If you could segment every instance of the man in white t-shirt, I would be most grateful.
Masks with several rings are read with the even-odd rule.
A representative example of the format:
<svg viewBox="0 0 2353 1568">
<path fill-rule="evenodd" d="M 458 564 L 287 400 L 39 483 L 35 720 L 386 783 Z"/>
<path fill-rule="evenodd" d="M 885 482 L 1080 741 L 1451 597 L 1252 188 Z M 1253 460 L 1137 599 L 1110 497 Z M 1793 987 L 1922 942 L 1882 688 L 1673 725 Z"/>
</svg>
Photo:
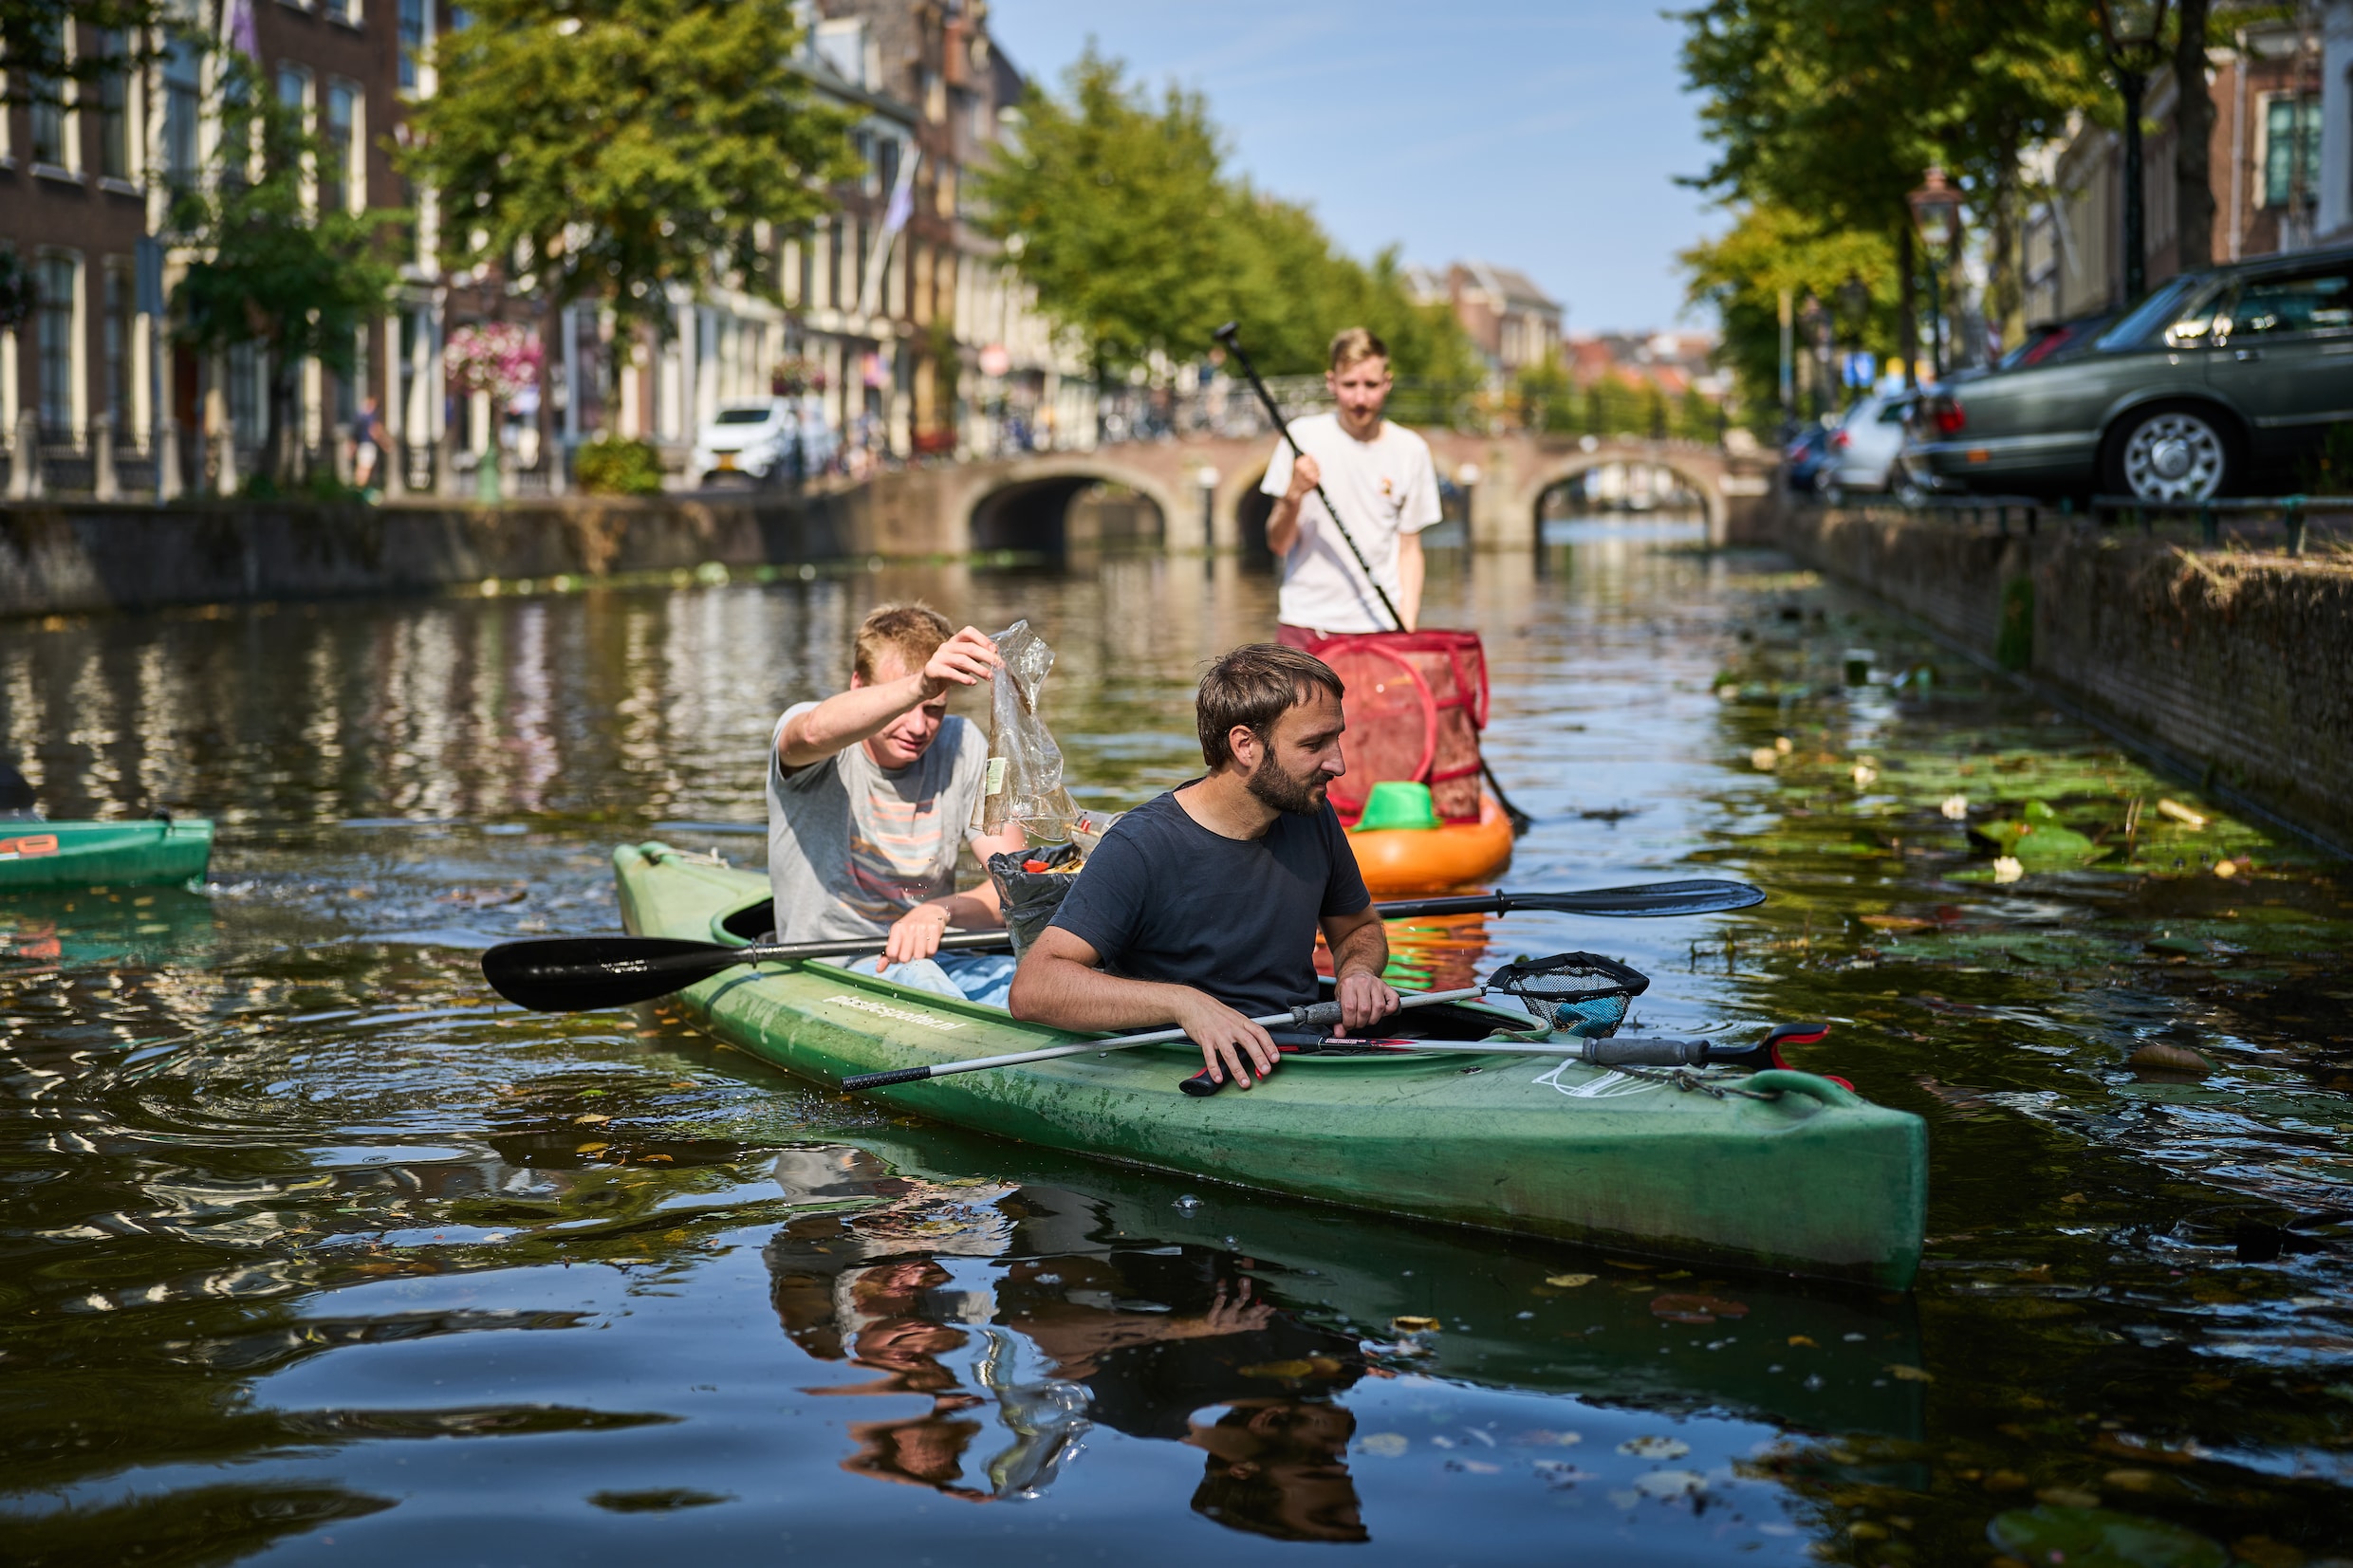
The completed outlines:
<svg viewBox="0 0 2353 1568">
<path fill-rule="evenodd" d="M 938 951 L 946 929 L 992 929 L 1004 924 L 992 881 L 959 894 L 954 884 L 959 851 L 968 841 L 977 858 L 1024 847 L 1018 825 L 991 837 L 971 831 L 986 771 L 987 741 L 976 726 L 945 713 L 950 692 L 988 681 L 1002 663 L 990 637 L 969 626 L 951 635 L 949 621 L 922 603 L 879 607 L 858 628 L 849 690 L 820 701 L 792 705 L 777 720 L 769 755 L 769 871 L 780 942 L 873 939 L 887 946 L 880 958 L 855 965 L 914 987 L 1001 1005 L 1014 968 L 1010 955 Z"/>
<path fill-rule="evenodd" d="M 1441 517 L 1435 467 L 1427 444 L 1417 434 L 1383 419 L 1383 406 L 1393 385 L 1386 346 L 1366 328 L 1340 332 L 1331 344 L 1327 382 L 1338 411 L 1294 420 L 1289 429 L 1304 456 L 1295 463 L 1288 442 L 1278 445 L 1260 489 L 1277 498 L 1268 520 L 1267 545 L 1284 563 L 1279 607 L 1280 641 L 1304 647 L 1308 634 L 1359 634 L 1397 630 L 1371 583 L 1386 593 L 1409 631 L 1417 624 L 1424 568 L 1419 533 Z M 1315 490 L 1319 481 L 1339 510 L 1348 537 L 1343 539 Z M 1349 546 L 1349 537 L 1372 570 L 1371 582 Z"/>
</svg>

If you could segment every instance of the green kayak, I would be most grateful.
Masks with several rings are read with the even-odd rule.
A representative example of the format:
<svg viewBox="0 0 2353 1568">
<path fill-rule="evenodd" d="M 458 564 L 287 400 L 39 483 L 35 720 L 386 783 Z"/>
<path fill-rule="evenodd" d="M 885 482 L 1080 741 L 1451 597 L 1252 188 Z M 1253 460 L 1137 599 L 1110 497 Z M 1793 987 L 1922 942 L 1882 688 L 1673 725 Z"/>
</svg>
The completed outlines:
<svg viewBox="0 0 2353 1568">
<path fill-rule="evenodd" d="M 1827 1079 L 1786 1070 L 1709 1080 L 1707 1090 L 1554 1060 L 1448 1056 L 1296 1057 L 1258 1089 L 1195 1099 L 1177 1087 L 1199 1064 L 1198 1051 L 1180 1042 L 907 1083 L 863 1097 L 936 1120 L 1047 1147 L 1380 1212 L 1671 1257 L 1905 1288 L 1920 1258 L 1926 1183 L 1924 1123 L 1911 1115 L 1873 1105 Z M 811 960 L 733 968 L 678 994 L 691 1015 L 728 1043 L 824 1084 L 861 1073 L 1068 1043 L 1076 1036 Z M 649 842 L 617 849 L 614 858 L 623 921 L 633 933 L 745 944 L 766 921 L 767 879 Z M 1469 1040 L 1528 1024 L 1524 1014 L 1459 1003 L 1417 1010 L 1417 1032 Z"/>
<path fill-rule="evenodd" d="M 203 875 L 209 865 L 214 824 L 205 819 L 100 821 L 12 821 L 0 823 L 0 894 L 37 889 L 181 882 Z"/>
</svg>

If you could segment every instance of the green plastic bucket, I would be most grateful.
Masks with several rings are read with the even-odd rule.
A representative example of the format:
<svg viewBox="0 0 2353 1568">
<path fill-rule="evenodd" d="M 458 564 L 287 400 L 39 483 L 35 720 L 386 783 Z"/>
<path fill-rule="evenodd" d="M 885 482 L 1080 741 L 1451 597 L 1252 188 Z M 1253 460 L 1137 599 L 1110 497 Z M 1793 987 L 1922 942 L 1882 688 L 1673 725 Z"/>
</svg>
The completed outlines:
<svg viewBox="0 0 2353 1568">
<path fill-rule="evenodd" d="M 1383 781 L 1371 786 L 1363 811 L 1354 831 L 1412 830 L 1434 830 L 1441 826 L 1429 786 L 1416 782 Z"/>
</svg>

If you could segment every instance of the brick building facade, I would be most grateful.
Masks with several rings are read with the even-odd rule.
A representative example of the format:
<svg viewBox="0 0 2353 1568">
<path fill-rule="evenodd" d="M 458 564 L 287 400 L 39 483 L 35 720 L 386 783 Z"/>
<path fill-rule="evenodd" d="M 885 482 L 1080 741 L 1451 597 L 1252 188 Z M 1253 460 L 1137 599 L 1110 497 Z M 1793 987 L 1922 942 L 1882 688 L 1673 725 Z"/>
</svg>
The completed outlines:
<svg viewBox="0 0 2353 1568">
<path fill-rule="evenodd" d="M 795 64 L 821 95 L 854 109 L 867 175 L 836 193 L 839 210 L 805 236 L 780 236 L 782 300 L 722 287 L 706 298 L 674 297 L 675 331 L 642 342 L 609 408 L 601 369 L 612 326 L 593 305 L 554 312 L 486 277 L 445 274 L 433 253 L 439 216 L 432 192 L 411 190 L 392 163 L 409 106 L 435 87 L 424 52 L 464 14 L 440 0 L 189 0 L 185 24 L 214 46 L 183 48 L 58 110 L 11 106 L 0 120 L 0 249 L 16 254 L 41 286 L 35 320 L 0 339 L 0 436 L 9 445 L 9 492 L 155 490 L 155 435 L 164 434 L 164 492 L 231 489 L 252 470 L 267 421 L 266 367 L 258 346 L 205 358 L 160 339 L 138 294 L 140 242 L 161 231 L 172 181 L 198 178 L 213 154 L 223 58 L 241 49 L 323 143 L 309 176 L 313 200 L 352 210 L 411 208 L 418 218 L 396 295 L 358 346 L 358 373 L 343 378 L 305 367 L 297 434 L 315 464 L 349 463 L 348 428 L 365 399 L 375 399 L 394 453 L 384 488 L 455 490 L 496 442 L 529 489 L 561 489 L 568 450 L 602 431 L 655 439 L 676 468 L 699 425 L 724 402 L 769 396 L 786 365 L 814 368 L 826 418 L 860 462 L 1038 444 L 1092 445 L 1094 393 L 973 217 L 964 171 L 993 151 L 1024 83 L 989 37 L 980 0 L 810 0 Z M 451 330 L 486 319 L 521 323 L 539 334 L 547 362 L 540 387 L 497 422 L 486 397 L 454 390 L 441 367 Z M 162 292 L 177 281 L 188 258 L 158 249 Z M 97 51 L 108 41 L 83 28 L 71 46 Z"/>
</svg>

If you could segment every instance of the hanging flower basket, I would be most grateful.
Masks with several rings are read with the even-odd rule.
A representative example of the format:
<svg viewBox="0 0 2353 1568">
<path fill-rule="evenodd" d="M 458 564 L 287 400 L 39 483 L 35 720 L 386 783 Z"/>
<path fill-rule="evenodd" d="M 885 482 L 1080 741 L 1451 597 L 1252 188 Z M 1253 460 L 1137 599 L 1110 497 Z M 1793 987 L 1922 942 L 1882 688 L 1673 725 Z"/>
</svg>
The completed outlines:
<svg viewBox="0 0 2353 1568">
<path fill-rule="evenodd" d="M 451 334 L 444 348 L 443 362 L 450 376 L 466 390 L 486 393 L 502 408 L 525 390 L 538 383 L 545 358 L 542 343 L 525 327 L 508 323 L 489 323 L 459 327 Z"/>
</svg>

